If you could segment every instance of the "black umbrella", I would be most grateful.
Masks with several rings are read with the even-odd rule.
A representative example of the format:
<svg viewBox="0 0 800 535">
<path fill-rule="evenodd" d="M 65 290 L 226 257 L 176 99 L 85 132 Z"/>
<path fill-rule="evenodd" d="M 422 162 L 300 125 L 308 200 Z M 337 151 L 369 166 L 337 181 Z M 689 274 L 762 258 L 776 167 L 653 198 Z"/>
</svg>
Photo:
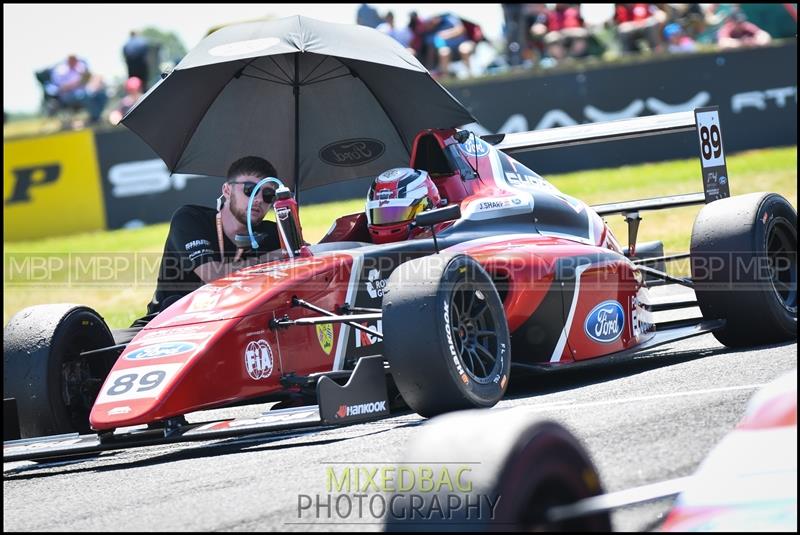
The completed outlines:
<svg viewBox="0 0 800 535">
<path fill-rule="evenodd" d="M 407 165 L 414 136 L 423 128 L 448 128 L 476 121 L 446 89 L 433 80 L 425 68 L 401 45 L 388 36 L 368 27 L 323 22 L 300 15 L 272 21 L 246 23 L 225 27 L 205 38 L 163 79 L 144 96 L 122 121 L 154 149 L 171 171 L 224 176 L 231 162 L 246 155 L 264 156 L 275 165 L 280 178 L 293 189 L 301 190 L 345 180 L 377 175 L 388 168 Z"/>
</svg>

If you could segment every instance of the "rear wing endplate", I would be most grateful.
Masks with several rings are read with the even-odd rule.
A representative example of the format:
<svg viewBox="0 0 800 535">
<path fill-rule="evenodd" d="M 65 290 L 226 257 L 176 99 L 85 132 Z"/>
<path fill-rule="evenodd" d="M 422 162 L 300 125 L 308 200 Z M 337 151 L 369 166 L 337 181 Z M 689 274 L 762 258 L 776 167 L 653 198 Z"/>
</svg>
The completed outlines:
<svg viewBox="0 0 800 535">
<path fill-rule="evenodd" d="M 510 154 L 518 152 L 556 148 L 608 141 L 614 141 L 666 134 L 695 131 L 699 144 L 704 193 L 689 194 L 695 200 L 702 194 L 700 201 L 688 204 L 702 204 L 730 196 L 728 176 L 724 153 L 718 107 L 714 106 L 688 111 L 599 123 L 584 124 L 518 133 L 485 135 L 481 138 L 496 148 Z M 668 203 L 659 206 L 655 199 L 642 201 L 629 201 L 626 211 L 638 209 L 635 204 L 649 201 L 647 209 L 668 208 Z"/>
</svg>

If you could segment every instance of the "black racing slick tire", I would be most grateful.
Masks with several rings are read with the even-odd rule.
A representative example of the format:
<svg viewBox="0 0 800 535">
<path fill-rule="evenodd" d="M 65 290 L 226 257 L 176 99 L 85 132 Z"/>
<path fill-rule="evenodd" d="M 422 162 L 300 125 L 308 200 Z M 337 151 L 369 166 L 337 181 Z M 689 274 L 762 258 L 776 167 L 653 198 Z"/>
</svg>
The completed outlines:
<svg viewBox="0 0 800 535">
<path fill-rule="evenodd" d="M 797 212 L 785 198 L 775 193 L 754 193 L 718 200 L 704 206 L 695 220 L 691 240 L 691 262 L 692 278 L 699 306 L 705 319 L 725 319 L 725 325 L 712 333 L 723 345 L 730 347 L 744 347 L 795 340 L 797 336 Z"/>
<path fill-rule="evenodd" d="M 383 300 L 383 316 L 384 352 L 390 366 L 391 374 L 402 397 L 412 410 L 425 417 L 455 410 L 495 406 L 505 393 L 510 370 L 510 339 L 503 306 L 490 276 L 475 260 L 465 254 L 445 255 L 438 254 L 412 260 L 399 266 L 389 278 Z"/>
<path fill-rule="evenodd" d="M 581 442 L 567 429 L 558 423 L 534 416 L 522 409 L 513 408 L 493 411 L 462 411 L 437 417 L 424 424 L 409 442 L 398 470 L 411 473 L 396 474 L 400 481 L 411 481 L 410 474 L 429 473 L 434 481 L 453 482 L 428 491 L 422 483 L 404 493 L 411 485 L 398 489 L 388 501 L 385 520 L 388 531 L 420 530 L 443 531 L 556 531 L 576 532 L 612 530 L 608 511 L 582 516 L 566 513 L 555 516 L 556 508 L 604 493 L 599 472 Z M 424 502 L 415 508 L 406 506 L 411 499 L 419 495 Z"/>
<path fill-rule="evenodd" d="M 70 304 L 51 304 L 26 308 L 14 315 L 4 329 L 4 398 L 16 398 L 21 438 L 27 438 L 75 432 L 85 433 L 90 431 L 89 414 L 103 381 L 113 366 L 119 351 L 113 351 L 81 357 L 81 352 L 115 345 L 112 334 L 101 316 L 89 307 Z"/>
</svg>

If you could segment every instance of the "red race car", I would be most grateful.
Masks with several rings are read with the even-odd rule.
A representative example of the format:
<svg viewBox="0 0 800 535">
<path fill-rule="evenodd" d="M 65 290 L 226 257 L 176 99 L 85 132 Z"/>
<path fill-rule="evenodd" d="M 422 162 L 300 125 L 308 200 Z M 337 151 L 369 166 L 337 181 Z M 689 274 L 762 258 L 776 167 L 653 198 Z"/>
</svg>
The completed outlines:
<svg viewBox="0 0 800 535">
<path fill-rule="evenodd" d="M 23 438 L 94 430 L 98 433 L 4 442 L 4 460 L 26 459 L 168 441 L 199 439 L 288 427 L 346 423 L 384 416 L 396 397 L 422 416 L 469 408 L 494 406 L 503 396 L 512 370 L 571 365 L 631 353 L 710 331 L 725 345 L 739 347 L 797 338 L 796 211 L 785 198 L 771 192 L 730 197 L 717 109 L 705 108 L 689 112 L 483 138 L 458 130 L 424 130 L 415 138 L 408 168 L 387 170 L 372 184 L 365 212 L 340 217 L 319 244 L 303 248 L 279 213 L 286 259 L 243 269 L 195 290 L 159 314 L 129 343 L 120 348 L 102 318 L 90 308 L 74 305 L 50 305 L 25 309 L 13 317 L 4 331 L 4 403 L 7 423 L 18 415 Z M 516 151 L 676 132 L 697 132 L 705 192 L 593 206 L 565 194 L 507 154 Z M 660 242 L 636 244 L 639 212 L 706 203 L 695 220 L 689 253 L 665 257 Z M 284 400 L 295 407 L 272 411 L 254 419 L 188 424 L 182 416 L 198 410 L 266 400 Z M 697 300 L 655 303 L 647 293 L 652 281 L 691 287 Z M 655 324 L 653 312 L 699 307 L 703 316 Z M 626 247 L 620 244 L 602 218 L 621 213 L 629 223 Z M 664 270 L 665 261 L 688 257 L 691 261 L 691 278 L 674 277 Z"/>
</svg>

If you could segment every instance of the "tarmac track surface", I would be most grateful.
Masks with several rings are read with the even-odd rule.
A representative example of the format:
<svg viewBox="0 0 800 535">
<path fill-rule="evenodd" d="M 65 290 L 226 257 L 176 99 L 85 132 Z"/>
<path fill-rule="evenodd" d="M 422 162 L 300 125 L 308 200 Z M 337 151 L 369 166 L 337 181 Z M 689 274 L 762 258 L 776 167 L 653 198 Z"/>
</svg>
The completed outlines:
<svg viewBox="0 0 800 535">
<path fill-rule="evenodd" d="M 313 508 L 299 511 L 300 495 L 327 497 L 326 469 L 335 466 L 393 465 L 404 459 L 404 447 L 426 420 L 408 411 L 381 421 L 338 428 L 318 428 L 207 442 L 155 446 L 112 452 L 90 459 L 47 464 L 21 462 L 4 464 L 4 530 L 93 530 L 104 531 L 129 530 L 341 530 L 374 531 L 383 527 L 366 507 L 360 519 L 355 509 L 344 519 L 321 508 L 319 518 Z M 507 396 L 497 407 L 524 407 L 525 411 L 557 420 L 579 437 L 597 465 L 607 492 L 692 474 L 711 448 L 738 423 L 750 397 L 758 388 L 797 366 L 797 343 L 738 350 L 724 348 L 709 334 L 657 348 L 649 354 L 622 362 L 554 372 L 511 381 Z M 613 513 L 614 528 L 622 532 L 655 528 L 671 506 L 672 499 L 662 499 L 651 503 L 623 508 Z M 262 405 L 195 413 L 190 421 L 257 415 L 266 407 Z"/>
</svg>

